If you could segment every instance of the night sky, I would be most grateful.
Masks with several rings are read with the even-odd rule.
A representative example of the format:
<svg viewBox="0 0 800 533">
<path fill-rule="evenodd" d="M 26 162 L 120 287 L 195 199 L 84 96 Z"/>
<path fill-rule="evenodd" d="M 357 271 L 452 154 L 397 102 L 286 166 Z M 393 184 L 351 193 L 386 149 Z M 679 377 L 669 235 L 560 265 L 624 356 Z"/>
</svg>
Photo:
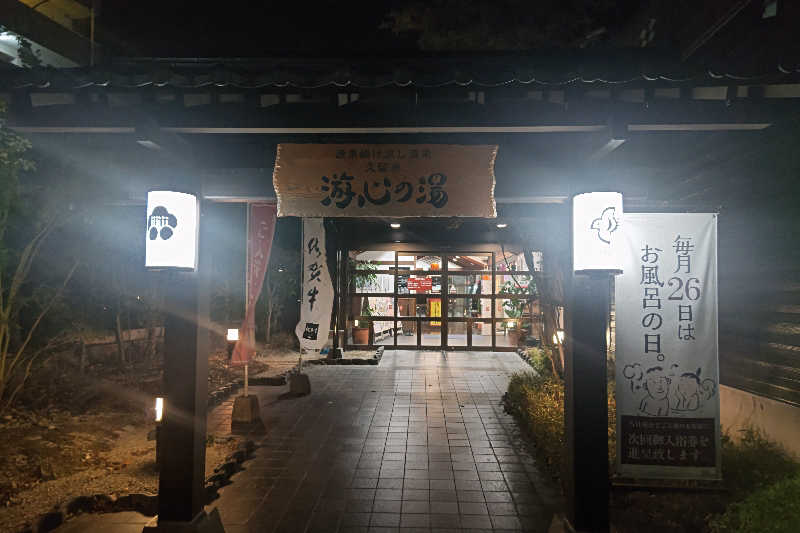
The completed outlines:
<svg viewBox="0 0 800 533">
<path fill-rule="evenodd" d="M 217 2 L 213 3 L 157 0 L 106 0 L 103 4 L 100 23 L 116 37 L 134 47 L 124 55 L 202 57 L 250 57 L 335 52 L 359 53 L 377 49 L 386 50 L 414 49 L 415 36 L 399 38 L 380 26 L 392 5 L 403 2 L 350 2 L 329 0 L 310 2 Z"/>
<path fill-rule="evenodd" d="M 491 50 L 504 49 L 505 38 L 520 35 L 523 42 L 535 42 L 537 47 L 573 45 L 598 28 L 604 36 L 613 34 L 615 29 L 627 23 L 640 7 L 636 0 L 432 0 L 424 1 L 394 0 L 363 2 L 331 1 L 202 2 L 151 0 L 104 0 L 98 22 L 104 31 L 100 41 L 113 45 L 118 56 L 167 57 L 195 57 L 348 56 L 414 53 L 420 50 L 420 31 L 393 32 L 386 24 L 394 20 L 389 15 L 406 6 L 416 6 L 404 20 L 424 21 L 425 27 L 444 38 L 445 46 L 450 45 L 451 32 L 467 28 L 481 37 L 474 41 L 453 40 L 459 50 Z"/>
</svg>

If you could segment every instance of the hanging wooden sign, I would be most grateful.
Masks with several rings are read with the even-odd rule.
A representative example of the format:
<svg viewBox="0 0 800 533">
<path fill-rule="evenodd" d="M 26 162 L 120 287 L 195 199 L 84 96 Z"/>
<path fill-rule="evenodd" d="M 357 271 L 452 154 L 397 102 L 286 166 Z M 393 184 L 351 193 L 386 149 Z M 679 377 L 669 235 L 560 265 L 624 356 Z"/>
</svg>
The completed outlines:
<svg viewBox="0 0 800 533">
<path fill-rule="evenodd" d="M 462 145 L 300 144 L 278 144 L 273 182 L 278 200 L 278 216 L 327 217 L 447 217 L 451 216 L 496 217 L 494 163 L 497 151 L 497 145 Z"/>
</svg>

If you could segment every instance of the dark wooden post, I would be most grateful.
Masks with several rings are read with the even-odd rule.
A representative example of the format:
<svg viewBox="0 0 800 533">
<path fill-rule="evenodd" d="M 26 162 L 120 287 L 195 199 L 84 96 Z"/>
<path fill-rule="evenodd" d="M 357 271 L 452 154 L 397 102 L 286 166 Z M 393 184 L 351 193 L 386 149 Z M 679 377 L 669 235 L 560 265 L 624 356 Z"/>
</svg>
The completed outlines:
<svg viewBox="0 0 800 533">
<path fill-rule="evenodd" d="M 165 287 L 164 392 L 165 401 L 163 418 L 160 430 L 160 465 L 158 511 L 158 525 L 154 528 L 144 528 L 146 533 L 181 531 L 224 531 L 216 509 L 210 516 L 205 514 L 205 467 L 208 360 L 210 338 L 209 297 L 210 257 L 207 221 L 203 221 L 205 206 L 201 204 L 198 268 L 196 272 L 171 271 L 157 273 L 168 277 Z"/>
<path fill-rule="evenodd" d="M 569 312 L 567 316 L 567 354 L 565 364 L 565 405 L 567 452 L 566 490 L 568 519 L 576 532 L 609 532 L 608 504 L 609 500 L 607 423 L 608 422 L 606 360 L 607 355 L 606 336 L 609 312 L 610 277 L 607 272 L 595 275 L 575 275 L 571 279 Z"/>
</svg>

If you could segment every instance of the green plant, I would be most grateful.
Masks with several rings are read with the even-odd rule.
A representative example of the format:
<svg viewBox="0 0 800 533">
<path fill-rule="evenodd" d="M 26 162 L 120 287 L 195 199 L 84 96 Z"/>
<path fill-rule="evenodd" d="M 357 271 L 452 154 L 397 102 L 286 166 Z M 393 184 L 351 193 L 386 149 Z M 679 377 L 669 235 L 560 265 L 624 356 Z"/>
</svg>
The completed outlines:
<svg viewBox="0 0 800 533">
<path fill-rule="evenodd" d="M 552 365 L 549 357 L 543 348 L 535 347 L 527 349 L 526 353 L 529 359 L 529 364 L 538 375 L 547 377 L 553 375 Z"/>
<path fill-rule="evenodd" d="M 800 464 L 796 463 L 780 445 L 767 439 L 761 432 L 753 428 L 747 428 L 739 431 L 740 435 L 738 440 L 734 440 L 727 433 L 722 436 L 722 458 L 723 478 L 734 500 L 740 499 L 757 489 L 763 488 L 783 480 L 792 475 L 800 475 Z"/>
<path fill-rule="evenodd" d="M 791 478 L 785 479 L 756 491 L 742 501 L 731 504 L 723 514 L 711 517 L 709 521 L 710 530 L 714 533 L 732 532 L 739 533 L 795 533 L 800 525 L 800 474 Z"/>
<path fill-rule="evenodd" d="M 547 355 L 539 348 L 528 350 L 529 355 L 534 351 L 530 361 L 536 372 L 523 372 L 512 375 L 505 398 L 505 404 L 507 411 L 515 415 L 520 424 L 529 435 L 535 446 L 537 457 L 554 478 L 562 475 L 565 461 L 564 396 L 564 382 L 548 370 Z M 616 411 L 614 381 L 610 381 L 608 391 L 609 427 L 608 433 L 609 465 L 613 464 L 615 453 Z"/>
<path fill-rule="evenodd" d="M 511 377 L 506 398 L 506 409 L 516 416 L 524 430 L 528 432 L 535 445 L 536 456 L 554 478 L 563 475 L 565 439 L 564 416 L 564 382 L 551 376 L 542 376 L 532 372 L 516 373 Z"/>
<path fill-rule="evenodd" d="M 279 327 L 283 313 L 291 306 L 295 305 L 300 291 L 296 274 L 293 270 L 286 266 L 300 262 L 299 251 L 295 248 L 273 247 L 264 283 L 262 289 L 261 298 L 264 304 L 265 343 L 271 344 L 274 330 Z"/>
<path fill-rule="evenodd" d="M 29 284 L 31 271 L 45 241 L 66 217 L 59 203 L 49 203 L 38 197 L 36 208 L 32 207 L 34 193 L 29 185 L 20 181 L 21 174 L 35 169 L 35 164 L 24 156 L 31 147 L 30 142 L 9 130 L 5 125 L 5 104 L 0 100 L 0 414 L 10 406 L 30 376 L 36 360 L 48 351 L 48 344 L 35 336 L 47 314 L 60 298 L 78 266 L 76 260 L 54 290 L 49 290 L 41 283 Z M 56 334 L 43 336 L 50 340 L 56 339 Z"/>
<path fill-rule="evenodd" d="M 354 285 L 357 291 L 367 288 L 377 282 L 377 275 L 375 271 L 378 269 L 378 266 L 369 261 L 364 262 L 355 260 L 351 258 L 348 261 L 350 276 L 349 278 Z"/>
</svg>

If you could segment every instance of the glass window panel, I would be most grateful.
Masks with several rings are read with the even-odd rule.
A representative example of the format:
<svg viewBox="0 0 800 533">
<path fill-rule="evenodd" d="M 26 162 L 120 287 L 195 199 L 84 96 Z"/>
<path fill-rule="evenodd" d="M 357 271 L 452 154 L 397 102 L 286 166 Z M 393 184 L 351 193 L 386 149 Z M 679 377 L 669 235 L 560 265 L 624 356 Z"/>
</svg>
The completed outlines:
<svg viewBox="0 0 800 533">
<path fill-rule="evenodd" d="M 498 272 L 511 270 L 526 271 L 528 268 L 524 258 L 524 255 L 521 250 L 510 250 L 506 248 L 504 258 L 503 253 L 495 253 L 495 268 Z"/>
<path fill-rule="evenodd" d="M 364 292 L 368 293 L 383 292 L 394 292 L 394 276 L 388 273 L 395 265 L 395 255 L 393 251 L 350 251 L 349 256 L 349 289 L 353 292 Z"/>
<path fill-rule="evenodd" d="M 364 310 L 368 306 L 370 312 L 364 314 L 375 317 L 390 317 L 394 316 L 394 298 L 386 296 L 374 297 L 368 297 L 364 296 L 365 304 Z"/>
<path fill-rule="evenodd" d="M 352 277 L 353 281 L 351 285 L 351 289 L 358 293 L 394 293 L 394 280 L 395 276 L 391 274 L 373 271 L 355 271 Z"/>
<path fill-rule="evenodd" d="M 491 254 L 472 254 L 468 255 L 454 255 L 448 256 L 448 271 L 480 271 L 491 270 Z"/>
<path fill-rule="evenodd" d="M 472 323 L 472 346 L 479 347 L 491 347 L 492 343 L 491 321 L 476 321 Z"/>
<path fill-rule="evenodd" d="M 423 253 L 413 254 L 410 251 L 407 255 L 401 252 L 398 258 L 399 264 L 398 266 L 409 266 L 411 270 L 436 271 L 442 271 L 442 257 L 435 255 L 428 255 Z M 400 260 L 402 257 L 402 263 Z"/>
<path fill-rule="evenodd" d="M 491 318 L 491 298 L 465 297 L 449 297 L 448 316 L 462 318 Z"/>
<path fill-rule="evenodd" d="M 405 316 L 412 317 L 417 316 L 416 311 L 416 307 L 417 297 L 399 297 L 397 300 L 397 316 Z"/>
<path fill-rule="evenodd" d="M 482 294 L 491 295 L 491 274 L 487 273 L 459 274 L 450 272 L 448 292 L 452 294 L 469 294 L 478 295 Z"/>
<path fill-rule="evenodd" d="M 467 329 L 470 325 L 466 322 L 448 322 L 448 346 L 457 347 L 467 347 Z"/>
<path fill-rule="evenodd" d="M 518 346 L 519 340 L 517 335 L 516 337 L 514 332 L 519 328 L 520 320 L 507 319 L 505 320 L 498 320 L 495 325 L 496 331 L 496 347 L 514 347 Z"/>
<path fill-rule="evenodd" d="M 400 346 L 417 346 L 417 322 L 414 320 L 403 320 L 398 322 L 397 345 Z"/>
<path fill-rule="evenodd" d="M 441 321 L 429 320 L 425 321 L 420 321 L 419 326 L 422 332 L 422 345 L 429 347 L 437 347 L 441 346 Z"/>
<path fill-rule="evenodd" d="M 530 317 L 530 305 L 528 304 L 529 300 L 525 298 L 497 298 L 495 301 L 496 311 L 495 318 L 500 319 L 507 319 L 514 320 L 523 319 L 527 322 Z"/>
<path fill-rule="evenodd" d="M 496 285 L 497 289 L 496 294 L 511 294 L 515 295 L 519 294 L 523 295 L 528 294 L 535 289 L 535 284 L 533 281 L 531 276 L 522 274 L 505 274 L 498 272 L 496 275 Z"/>
<path fill-rule="evenodd" d="M 374 321 L 373 325 L 375 344 L 378 345 L 394 345 L 394 321 Z"/>
</svg>

